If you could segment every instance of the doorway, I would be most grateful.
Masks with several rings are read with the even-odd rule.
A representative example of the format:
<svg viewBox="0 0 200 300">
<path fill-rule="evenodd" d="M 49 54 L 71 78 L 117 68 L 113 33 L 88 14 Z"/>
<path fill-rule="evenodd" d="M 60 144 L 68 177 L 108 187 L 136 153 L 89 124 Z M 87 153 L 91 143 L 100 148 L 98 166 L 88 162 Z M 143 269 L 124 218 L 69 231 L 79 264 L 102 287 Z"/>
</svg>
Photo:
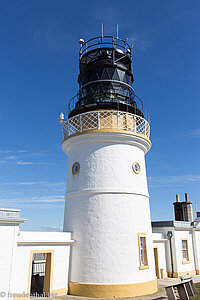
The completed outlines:
<svg viewBox="0 0 200 300">
<path fill-rule="evenodd" d="M 29 279 L 30 277 L 29 291 L 31 296 L 36 296 L 34 297 L 41 296 L 46 297 L 50 296 L 51 291 L 52 275 L 52 266 L 53 252 L 45 252 L 41 251 L 35 252 L 37 251 L 31 251 L 31 261 Z"/>
<path fill-rule="evenodd" d="M 159 266 L 158 251 L 158 247 L 154 247 L 154 253 L 155 267 L 155 272 L 158 279 L 160 278 L 159 270 Z"/>
</svg>

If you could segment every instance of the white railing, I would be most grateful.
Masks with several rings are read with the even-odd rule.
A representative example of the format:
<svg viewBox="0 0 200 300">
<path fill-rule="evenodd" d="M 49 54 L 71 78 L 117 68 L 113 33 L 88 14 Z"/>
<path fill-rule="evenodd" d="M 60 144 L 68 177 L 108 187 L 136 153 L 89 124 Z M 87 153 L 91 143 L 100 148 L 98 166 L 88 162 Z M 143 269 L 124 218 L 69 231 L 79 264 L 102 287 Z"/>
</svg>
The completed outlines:
<svg viewBox="0 0 200 300">
<path fill-rule="evenodd" d="M 174 221 L 174 226 L 177 227 L 182 228 L 186 228 L 191 227 L 191 222 L 185 221 Z"/>
<path fill-rule="evenodd" d="M 149 138 L 150 134 L 150 126 L 148 122 L 143 118 L 137 115 L 126 112 L 119 111 L 113 110 L 102 110 L 100 111 L 93 111 L 80 114 L 73 117 L 63 122 L 63 135 L 64 139 L 74 134 L 82 132 L 88 130 L 113 129 L 124 130 L 144 135 L 145 137 Z"/>
<path fill-rule="evenodd" d="M 32 264 L 32 275 L 40 274 L 38 275 L 43 276 L 45 275 L 45 266 L 46 262 L 45 260 L 42 260 L 38 261 L 33 261 Z"/>
</svg>

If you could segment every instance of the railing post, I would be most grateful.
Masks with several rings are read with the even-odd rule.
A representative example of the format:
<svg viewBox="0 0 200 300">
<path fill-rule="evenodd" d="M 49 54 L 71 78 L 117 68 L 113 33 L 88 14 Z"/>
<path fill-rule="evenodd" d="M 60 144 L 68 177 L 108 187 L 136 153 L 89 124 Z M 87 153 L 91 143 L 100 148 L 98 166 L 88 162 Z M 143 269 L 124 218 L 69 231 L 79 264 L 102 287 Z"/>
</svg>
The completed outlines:
<svg viewBox="0 0 200 300">
<path fill-rule="evenodd" d="M 69 122 L 68 120 L 65 124 L 65 136 L 68 137 L 66 136 L 70 135 L 69 128 Z"/>
<path fill-rule="evenodd" d="M 63 137 L 65 140 L 66 135 L 65 134 L 65 124 L 63 124 L 63 129 L 62 127 L 63 131 Z"/>
<path fill-rule="evenodd" d="M 134 115 L 134 132 L 136 132 L 136 123 L 137 119 L 136 121 L 136 115 Z"/>
<path fill-rule="evenodd" d="M 82 55 L 82 44 L 81 42 L 81 47 L 79 57 L 83 56 Z"/>
<path fill-rule="evenodd" d="M 145 128 L 144 133 L 146 137 L 147 135 L 147 121 L 145 119 Z"/>
<path fill-rule="evenodd" d="M 67 125 L 67 135 L 70 135 L 70 127 L 69 120 L 68 118 Z"/>
<path fill-rule="evenodd" d="M 80 132 L 82 132 L 82 115 L 80 113 Z"/>
<path fill-rule="evenodd" d="M 100 112 L 98 110 L 97 115 L 97 128 L 100 129 L 100 123 L 99 114 Z"/>
<path fill-rule="evenodd" d="M 119 111 L 117 111 L 117 129 L 119 129 Z"/>
</svg>

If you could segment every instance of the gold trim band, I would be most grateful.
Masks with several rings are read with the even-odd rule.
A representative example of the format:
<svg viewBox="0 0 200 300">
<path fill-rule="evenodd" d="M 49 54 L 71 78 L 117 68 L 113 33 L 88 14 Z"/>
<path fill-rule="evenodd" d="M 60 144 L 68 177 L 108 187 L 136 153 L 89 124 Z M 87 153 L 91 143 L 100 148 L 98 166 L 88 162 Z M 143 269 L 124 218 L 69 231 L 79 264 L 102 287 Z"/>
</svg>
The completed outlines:
<svg viewBox="0 0 200 300">
<path fill-rule="evenodd" d="M 72 295 L 85 297 L 98 298 L 116 298 L 131 297 L 147 295 L 152 294 L 157 292 L 158 288 L 158 283 L 156 278 L 155 280 L 146 282 L 131 284 L 90 284 L 74 282 L 69 282 L 69 294 Z"/>
<path fill-rule="evenodd" d="M 115 132 L 113 133 L 122 133 L 132 135 L 138 136 L 146 140 L 150 143 L 150 147 L 151 146 L 151 142 L 149 138 L 142 134 L 131 131 L 119 129 L 114 129 L 111 128 L 107 129 L 93 129 L 85 130 L 81 132 L 78 132 L 67 136 L 67 137 L 63 139 L 62 144 L 67 140 L 75 136 L 81 135 L 84 134 L 101 132 L 111 133 Z"/>
<path fill-rule="evenodd" d="M 177 273 L 179 272 L 174 272 L 173 274 L 173 278 L 179 278 L 180 276 L 187 275 L 192 276 L 197 275 L 196 272 L 198 271 L 194 270 L 190 270 L 192 271 L 187 271 L 181 272 Z M 167 272 L 168 277 L 171 277 L 171 272 Z"/>
<path fill-rule="evenodd" d="M 67 294 L 68 288 L 59 288 L 61 289 L 56 289 L 52 290 L 51 295 L 50 293 L 50 297 L 54 297 L 53 298 L 62 296 L 66 296 Z M 32 298 L 27 294 L 29 293 L 25 294 L 27 295 L 23 294 L 18 293 L 20 294 L 15 293 L 17 294 L 13 294 L 13 299 L 18 300 L 29 300 Z"/>
<path fill-rule="evenodd" d="M 50 296 L 53 297 L 63 296 L 67 295 L 68 289 L 69 288 L 62 288 L 58 289 L 53 289 Z"/>
</svg>

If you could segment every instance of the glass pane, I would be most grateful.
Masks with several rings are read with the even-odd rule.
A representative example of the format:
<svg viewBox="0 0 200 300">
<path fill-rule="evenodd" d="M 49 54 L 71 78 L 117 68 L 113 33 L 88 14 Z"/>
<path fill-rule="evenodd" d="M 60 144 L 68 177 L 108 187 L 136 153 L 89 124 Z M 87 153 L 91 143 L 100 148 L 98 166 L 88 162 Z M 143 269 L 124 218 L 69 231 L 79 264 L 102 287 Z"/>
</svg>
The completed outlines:
<svg viewBox="0 0 200 300">
<path fill-rule="evenodd" d="M 115 69 L 112 79 L 115 80 L 119 81 L 119 78 L 117 70 Z"/>
<path fill-rule="evenodd" d="M 146 237 L 140 237 L 139 241 L 140 247 L 140 262 L 141 266 L 147 265 L 147 259 L 146 244 Z"/>
<path fill-rule="evenodd" d="M 187 241 L 186 240 L 182 240 L 182 255 L 184 260 L 188 260 L 187 245 Z"/>
<path fill-rule="evenodd" d="M 99 68 L 96 70 L 97 78 L 100 79 L 101 79 L 102 74 L 103 70 L 103 68 Z"/>
<path fill-rule="evenodd" d="M 182 248 L 186 250 L 187 248 L 187 244 L 186 240 L 183 240 L 182 243 Z"/>
<path fill-rule="evenodd" d="M 131 77 L 127 74 L 125 76 L 126 80 L 126 84 L 127 83 L 131 85 Z"/>
<path fill-rule="evenodd" d="M 110 79 L 109 73 L 107 69 L 108 68 L 104 68 L 102 75 L 102 77 L 100 78 L 105 79 Z"/>
<path fill-rule="evenodd" d="M 115 70 L 115 68 L 107 68 L 107 70 L 109 74 L 110 79 L 113 79 L 113 75 Z"/>
<path fill-rule="evenodd" d="M 183 250 L 183 259 L 186 259 L 187 261 L 187 251 Z"/>
<path fill-rule="evenodd" d="M 98 75 L 96 71 L 97 70 L 94 70 L 91 75 L 90 81 L 93 81 L 98 80 Z"/>
<path fill-rule="evenodd" d="M 118 72 L 119 77 L 120 81 L 124 81 L 125 73 L 125 72 L 121 70 L 117 70 Z"/>
</svg>

